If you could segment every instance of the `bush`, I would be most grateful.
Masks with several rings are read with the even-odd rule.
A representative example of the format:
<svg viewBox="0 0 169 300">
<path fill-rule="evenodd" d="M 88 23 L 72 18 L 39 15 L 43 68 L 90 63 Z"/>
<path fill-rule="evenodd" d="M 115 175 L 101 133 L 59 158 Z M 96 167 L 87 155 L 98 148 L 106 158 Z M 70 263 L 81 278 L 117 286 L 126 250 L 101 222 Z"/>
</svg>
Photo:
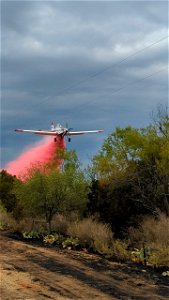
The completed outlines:
<svg viewBox="0 0 169 300">
<path fill-rule="evenodd" d="M 152 254 L 150 256 L 148 260 L 149 263 L 154 265 L 155 267 L 164 266 L 169 267 L 169 246 L 165 247 L 160 245 L 161 244 L 157 244 L 155 248 L 152 250 Z"/>
<path fill-rule="evenodd" d="M 54 243 L 58 245 L 62 244 L 63 240 L 64 240 L 63 236 L 62 236 L 58 234 L 54 233 L 55 234 L 50 234 L 45 236 L 43 239 L 44 243 L 47 244 L 51 245 L 54 244 Z"/>
<path fill-rule="evenodd" d="M 62 247 L 65 248 L 67 248 L 69 250 L 73 249 L 74 250 L 80 247 L 80 242 L 78 238 L 74 238 L 70 237 L 71 238 L 66 238 L 62 243 Z"/>
<path fill-rule="evenodd" d="M 118 260 L 123 261 L 129 258 L 129 256 L 130 256 L 128 251 L 127 250 L 128 244 L 124 241 L 118 240 L 114 240 L 112 247 L 113 257 L 114 258 L 116 258 Z"/>
<path fill-rule="evenodd" d="M 63 236 L 67 235 L 68 225 L 69 227 L 69 222 L 65 216 L 60 214 L 56 214 L 53 218 L 52 223 L 52 231 L 58 232 L 60 234 L 65 235 Z"/>
<path fill-rule="evenodd" d="M 8 213 L 5 208 L 2 207 L 4 206 L 0 206 L 0 230 L 5 230 L 10 229 L 14 230 L 16 226 L 16 222 L 12 215 L 12 213 Z"/>
<path fill-rule="evenodd" d="M 17 223 L 15 227 L 15 230 L 21 232 L 28 232 L 32 231 L 43 232 L 47 232 L 48 229 L 46 228 L 48 227 L 46 223 L 43 219 L 37 218 L 28 217 L 24 217 L 24 219 L 20 220 L 21 221 Z"/>
<path fill-rule="evenodd" d="M 68 228 L 68 235 L 69 235 L 80 240 L 80 242 L 84 244 L 84 246 L 85 246 L 94 250 L 100 253 L 105 253 L 109 252 L 110 246 L 111 248 L 113 238 L 113 234 L 109 226 L 109 225 L 101 223 L 91 218 L 87 218 L 80 221 L 71 223 L 69 227 Z"/>
<path fill-rule="evenodd" d="M 135 229 L 137 228 L 130 227 L 128 231 L 128 237 L 132 245 L 136 243 L 141 245 L 144 243 L 153 243 L 157 244 L 158 243 L 162 245 L 163 246 L 169 246 L 169 230 L 167 230 L 169 227 L 169 218 L 165 215 L 161 213 L 160 212 L 157 218 L 151 217 L 145 217 L 141 224 L 140 224 L 139 228 Z"/>
<path fill-rule="evenodd" d="M 40 232 L 36 231 L 32 231 L 34 230 L 28 232 L 24 232 L 22 233 L 23 237 L 23 238 L 28 239 L 40 239 L 42 237 Z"/>
<path fill-rule="evenodd" d="M 158 267 L 159 266 L 169 266 L 169 229 L 168 231 L 169 225 L 169 218 L 165 215 L 161 213 L 159 213 L 157 218 L 151 217 L 146 217 L 140 225 L 141 226 L 137 229 L 133 228 L 129 228 L 128 232 L 128 236 L 130 244 L 139 248 L 138 251 L 142 248 L 143 245 L 145 245 L 145 248 L 150 249 L 150 251 L 149 255 L 146 255 L 146 260 L 151 264 Z"/>
</svg>

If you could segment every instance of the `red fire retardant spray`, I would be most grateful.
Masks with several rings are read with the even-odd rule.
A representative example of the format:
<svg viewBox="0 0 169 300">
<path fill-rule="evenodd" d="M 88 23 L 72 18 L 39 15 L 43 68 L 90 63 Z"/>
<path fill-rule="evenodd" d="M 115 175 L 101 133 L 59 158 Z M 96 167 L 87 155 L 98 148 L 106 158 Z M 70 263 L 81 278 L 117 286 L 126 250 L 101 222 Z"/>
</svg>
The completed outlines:
<svg viewBox="0 0 169 300">
<path fill-rule="evenodd" d="M 65 150 L 65 143 L 64 138 L 62 138 L 58 136 L 56 136 L 55 141 L 54 141 L 53 137 L 46 137 L 32 146 L 32 147 L 27 149 L 22 153 L 20 155 L 17 159 L 8 163 L 5 168 L 8 173 L 12 175 L 16 175 L 17 178 L 22 177 L 23 174 L 34 165 L 39 164 L 42 166 L 48 163 L 53 159 L 57 160 L 57 163 L 61 165 L 62 161 L 56 158 L 57 149 L 61 149 Z"/>
</svg>

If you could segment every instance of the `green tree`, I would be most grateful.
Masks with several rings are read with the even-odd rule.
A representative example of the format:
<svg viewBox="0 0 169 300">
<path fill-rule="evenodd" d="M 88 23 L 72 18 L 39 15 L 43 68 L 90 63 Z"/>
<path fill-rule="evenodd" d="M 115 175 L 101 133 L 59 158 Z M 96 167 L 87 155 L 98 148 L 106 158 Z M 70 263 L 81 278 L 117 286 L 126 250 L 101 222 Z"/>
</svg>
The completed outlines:
<svg viewBox="0 0 169 300">
<path fill-rule="evenodd" d="M 64 213 L 70 211 L 75 210 L 82 213 L 86 207 L 87 200 L 88 186 L 82 171 L 80 170 L 76 155 L 72 152 L 67 156 L 65 160 L 65 164 L 62 171 L 51 169 L 44 173 L 37 170 L 37 172 L 34 171 L 32 176 L 26 181 L 21 184 L 16 186 L 16 191 L 17 195 L 24 207 L 28 214 L 35 218 L 38 215 L 45 215 L 46 221 L 49 225 L 49 229 L 51 232 L 51 223 L 53 216 L 57 213 Z"/>
<path fill-rule="evenodd" d="M 163 115 L 158 123 L 163 130 L 160 130 L 156 122 L 145 128 L 137 129 L 130 126 L 123 128 L 117 128 L 104 142 L 101 151 L 93 159 L 93 163 L 90 169 L 93 179 L 92 189 L 95 194 L 89 194 L 89 207 L 95 207 L 96 210 L 106 222 L 110 222 L 114 227 L 123 229 L 125 226 L 135 224 L 142 214 L 152 214 L 156 213 L 157 208 L 169 215 L 169 192 L 168 188 L 169 176 L 169 134 L 168 136 L 169 122 L 168 115 Z M 94 205 L 90 202 L 94 200 Z"/>
<path fill-rule="evenodd" d="M 3 206 L 6 210 L 7 212 L 12 213 L 13 216 L 18 222 L 22 215 L 22 207 L 19 202 L 16 196 L 14 188 L 15 184 L 18 184 L 19 186 L 20 181 L 14 176 L 10 174 L 9 174 L 4 170 L 3 169 L 0 173 L 0 201 Z"/>
</svg>

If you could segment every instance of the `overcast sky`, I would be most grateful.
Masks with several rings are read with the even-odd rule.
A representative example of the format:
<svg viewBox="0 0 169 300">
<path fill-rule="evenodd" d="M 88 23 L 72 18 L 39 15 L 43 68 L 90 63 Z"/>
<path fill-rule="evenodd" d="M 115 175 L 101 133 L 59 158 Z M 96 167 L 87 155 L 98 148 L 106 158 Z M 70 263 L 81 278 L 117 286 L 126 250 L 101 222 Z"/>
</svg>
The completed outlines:
<svg viewBox="0 0 169 300">
<path fill-rule="evenodd" d="M 114 130 L 117 125 L 123 127 L 129 125 L 137 127 L 146 126 L 150 121 L 150 114 L 158 104 L 166 105 L 168 101 L 168 1 L 162 1 L 41 1 L 1 1 L 1 37 L 2 45 L 1 49 L 2 103 L 1 115 L 2 151 L 2 168 L 8 162 L 16 158 L 26 148 L 42 138 L 32 135 L 14 133 L 14 128 L 35 129 L 48 129 L 52 120 L 56 123 L 68 124 L 76 130 L 105 129 L 104 134 L 74 137 L 67 149 L 76 149 L 80 160 L 86 164 L 91 156 L 97 153 L 108 134 Z"/>
</svg>

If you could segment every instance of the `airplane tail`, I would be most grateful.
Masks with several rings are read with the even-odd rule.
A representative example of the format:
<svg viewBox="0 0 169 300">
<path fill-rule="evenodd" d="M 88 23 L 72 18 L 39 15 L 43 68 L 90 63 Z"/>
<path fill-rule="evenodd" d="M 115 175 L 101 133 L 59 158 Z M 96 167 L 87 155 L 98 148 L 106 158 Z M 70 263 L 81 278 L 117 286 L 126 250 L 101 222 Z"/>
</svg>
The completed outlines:
<svg viewBox="0 0 169 300">
<path fill-rule="evenodd" d="M 55 127 L 54 129 L 54 122 L 52 120 L 51 125 L 51 131 L 54 131 Z"/>
</svg>

